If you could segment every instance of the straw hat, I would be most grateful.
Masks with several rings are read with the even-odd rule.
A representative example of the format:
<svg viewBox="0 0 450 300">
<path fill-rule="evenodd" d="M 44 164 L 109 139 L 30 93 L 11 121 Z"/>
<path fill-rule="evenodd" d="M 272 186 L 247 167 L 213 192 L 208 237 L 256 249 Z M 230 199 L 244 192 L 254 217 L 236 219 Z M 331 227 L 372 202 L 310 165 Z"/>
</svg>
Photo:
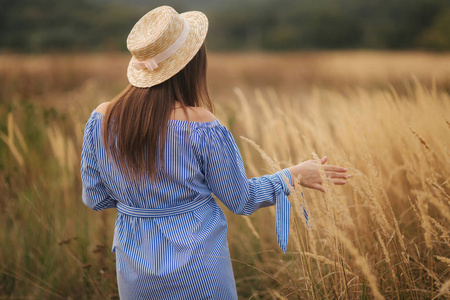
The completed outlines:
<svg viewBox="0 0 450 300">
<path fill-rule="evenodd" d="M 128 80 L 133 86 L 142 88 L 154 86 L 168 79 L 173 76 L 185 67 L 198 51 L 204 42 L 208 28 L 208 22 L 207 18 L 203 13 L 196 11 L 187 12 L 179 14 L 172 8 L 168 6 L 162 6 L 152 10 L 145 15 L 135 24 L 127 38 L 127 47 L 133 56 L 128 66 L 127 73 Z"/>
</svg>

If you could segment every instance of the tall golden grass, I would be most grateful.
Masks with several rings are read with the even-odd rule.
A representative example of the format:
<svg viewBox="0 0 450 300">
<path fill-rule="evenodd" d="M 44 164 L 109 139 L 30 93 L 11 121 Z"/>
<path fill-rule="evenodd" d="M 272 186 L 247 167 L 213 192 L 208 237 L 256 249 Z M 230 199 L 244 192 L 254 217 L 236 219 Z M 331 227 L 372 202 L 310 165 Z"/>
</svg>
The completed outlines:
<svg viewBox="0 0 450 300">
<path fill-rule="evenodd" d="M 211 55 L 210 81 L 219 119 L 232 131 L 239 145 L 249 177 L 263 175 L 305 160 L 327 155 L 330 163 L 346 166 L 352 176 L 344 187 L 325 184 L 326 193 L 303 189 L 298 185 L 289 198 L 292 204 L 291 228 L 288 255 L 283 255 L 276 244 L 274 208 L 263 209 L 248 218 L 227 213 L 229 224 L 229 242 L 238 291 L 241 299 L 437 299 L 450 297 L 450 144 L 449 56 L 414 53 L 347 53 L 290 54 L 286 56 L 271 54 Z M 109 252 L 116 211 L 92 212 L 81 203 L 81 185 L 78 171 L 83 128 L 91 110 L 99 103 L 112 97 L 125 83 L 126 55 L 41 57 L 0 56 L 0 77 L 3 81 L 0 93 L 0 299 L 30 298 L 45 299 L 92 299 L 117 298 L 113 255 Z M 301 208 L 308 210 L 308 224 Z"/>
<path fill-rule="evenodd" d="M 308 102 L 297 102 L 293 99 L 284 99 L 271 90 L 264 92 L 256 91 L 252 99 L 236 90 L 240 102 L 233 111 L 242 111 L 229 126 L 240 135 L 249 136 L 267 153 L 275 156 L 267 164 L 267 173 L 310 158 L 318 160 L 317 154 L 328 155 L 330 162 L 347 167 L 352 177 L 345 188 L 325 184 L 326 194 L 298 188 L 294 191 L 291 201 L 295 209 L 291 238 L 291 260 L 279 265 L 271 272 L 264 265 L 274 254 L 266 252 L 259 267 L 267 273 L 289 273 L 289 281 L 279 280 L 285 297 L 299 296 L 312 299 L 331 298 L 361 298 L 365 295 L 377 299 L 430 299 L 448 291 L 450 246 L 449 242 L 450 202 L 449 192 L 450 182 L 449 127 L 450 96 L 435 89 L 424 89 L 418 81 L 407 94 L 400 96 L 394 90 L 384 91 L 349 90 L 345 92 L 315 90 Z M 249 172 L 255 175 L 261 174 L 262 158 L 250 145 L 243 140 L 241 146 Z M 300 206 L 307 208 L 311 229 L 307 225 Z M 254 226 L 260 236 L 267 226 L 262 224 Z"/>
</svg>

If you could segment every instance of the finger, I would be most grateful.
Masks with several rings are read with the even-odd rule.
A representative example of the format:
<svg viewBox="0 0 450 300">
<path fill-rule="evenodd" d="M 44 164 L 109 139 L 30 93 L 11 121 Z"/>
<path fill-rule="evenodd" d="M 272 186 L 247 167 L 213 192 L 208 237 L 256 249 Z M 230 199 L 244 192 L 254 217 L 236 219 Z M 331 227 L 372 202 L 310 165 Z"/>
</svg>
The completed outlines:
<svg viewBox="0 0 450 300">
<path fill-rule="evenodd" d="M 346 183 L 346 181 L 344 180 L 339 180 L 341 179 L 337 180 L 333 180 L 333 183 L 336 185 L 345 185 Z"/>
<path fill-rule="evenodd" d="M 327 160 L 327 156 L 324 156 L 321 160 L 321 164 L 325 164 Z"/>
<path fill-rule="evenodd" d="M 325 165 L 324 168 L 325 171 L 342 172 L 347 172 L 347 169 L 343 167 L 332 165 Z"/>
<path fill-rule="evenodd" d="M 351 175 L 347 174 L 344 173 L 346 172 L 331 172 L 327 171 L 326 174 L 327 177 L 332 178 L 338 178 L 347 179 L 351 177 Z"/>
<path fill-rule="evenodd" d="M 324 187 L 320 184 L 315 184 L 311 187 L 322 192 L 326 192 L 325 191 Z"/>
</svg>

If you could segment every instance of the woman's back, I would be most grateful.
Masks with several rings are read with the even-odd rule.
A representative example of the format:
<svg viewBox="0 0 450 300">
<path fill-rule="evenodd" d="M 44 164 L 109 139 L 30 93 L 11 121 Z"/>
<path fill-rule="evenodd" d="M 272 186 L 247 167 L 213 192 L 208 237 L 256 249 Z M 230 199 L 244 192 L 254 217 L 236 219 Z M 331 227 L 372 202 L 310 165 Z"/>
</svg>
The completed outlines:
<svg viewBox="0 0 450 300">
<path fill-rule="evenodd" d="M 113 250 L 116 254 L 117 274 L 121 298 L 126 299 L 150 298 L 158 299 L 191 298 L 204 297 L 234 299 L 236 295 L 232 270 L 226 240 L 227 225 L 224 215 L 212 197 L 203 173 L 202 166 L 203 155 L 201 145 L 203 137 L 221 126 L 217 119 L 207 122 L 188 122 L 184 120 L 169 120 L 167 127 L 166 144 L 164 151 L 164 172 L 158 171 L 158 180 L 154 184 L 147 178 L 138 183 L 131 181 L 109 159 L 102 143 L 101 126 L 104 111 L 101 106 L 99 110 L 93 112 L 86 126 L 82 158 L 82 170 L 89 170 L 94 174 L 82 173 L 84 185 L 83 201 L 90 207 L 97 210 L 116 206 L 119 212 L 116 222 L 113 246 Z"/>
<path fill-rule="evenodd" d="M 111 163 L 102 144 L 101 129 L 101 124 L 104 114 L 107 110 L 109 103 L 104 103 L 95 109 L 87 125 L 92 135 L 93 149 L 97 157 L 98 168 L 104 181 L 110 188 L 109 192 L 125 204 L 143 208 L 161 208 L 174 206 L 188 202 L 200 194 L 206 196 L 211 193 L 206 185 L 204 176 L 199 163 L 202 159 L 201 139 L 216 128 L 222 126 L 212 113 L 203 108 L 188 108 L 184 111 L 180 106 L 174 109 L 167 125 L 167 129 L 163 160 L 164 168 L 159 168 L 156 176 L 160 179 L 153 183 L 147 178 L 140 182 L 134 182 L 130 180 L 116 167 Z"/>
</svg>

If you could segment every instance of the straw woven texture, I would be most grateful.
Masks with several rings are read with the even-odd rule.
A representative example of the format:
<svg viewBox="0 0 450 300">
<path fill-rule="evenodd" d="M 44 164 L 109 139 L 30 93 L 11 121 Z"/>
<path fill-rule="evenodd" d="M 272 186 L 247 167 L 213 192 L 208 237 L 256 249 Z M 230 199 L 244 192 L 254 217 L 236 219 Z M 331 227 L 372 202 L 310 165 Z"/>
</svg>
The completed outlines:
<svg viewBox="0 0 450 300">
<path fill-rule="evenodd" d="M 205 39 L 208 28 L 208 21 L 206 16 L 202 12 L 194 11 L 179 14 L 172 8 L 168 6 L 162 6 L 152 10 L 142 17 L 135 25 L 131 31 L 127 39 L 127 47 L 133 56 L 128 66 L 127 75 L 129 81 L 133 86 L 142 88 L 156 85 L 170 78 L 183 69 L 199 50 Z M 145 68 L 138 70 L 132 65 L 134 59 L 141 61 L 152 58 L 172 45 L 180 35 L 184 27 L 184 19 L 189 25 L 189 33 L 186 40 L 178 50 L 170 57 L 158 64 L 158 68 L 152 71 Z"/>
</svg>

